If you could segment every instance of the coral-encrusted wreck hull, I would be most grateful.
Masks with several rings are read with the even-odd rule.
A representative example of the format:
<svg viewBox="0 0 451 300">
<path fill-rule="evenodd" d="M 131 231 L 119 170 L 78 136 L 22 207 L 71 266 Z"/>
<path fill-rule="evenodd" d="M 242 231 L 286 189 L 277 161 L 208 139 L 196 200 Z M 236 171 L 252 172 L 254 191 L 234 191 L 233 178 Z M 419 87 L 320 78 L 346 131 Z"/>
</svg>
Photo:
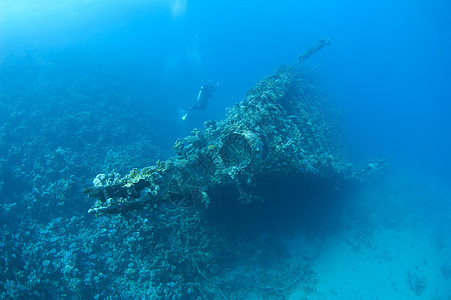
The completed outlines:
<svg viewBox="0 0 451 300">
<path fill-rule="evenodd" d="M 204 130 L 194 129 L 190 136 L 177 140 L 174 146 L 176 155 L 163 162 L 140 170 L 134 169 L 125 178 L 114 172 L 107 175 L 99 174 L 94 181 L 94 186 L 84 192 L 97 200 L 89 212 L 93 213 L 115 213 L 148 205 L 154 205 L 164 202 L 171 202 L 182 207 L 186 207 L 201 203 L 207 204 L 214 199 L 214 195 L 225 189 L 235 189 L 235 194 L 243 203 L 264 200 L 268 185 L 276 185 L 280 188 L 286 181 L 304 183 L 319 181 L 338 186 L 344 181 L 355 178 L 359 173 L 346 161 L 339 131 L 334 121 L 335 115 L 328 107 L 319 90 L 292 67 L 281 67 L 276 74 L 266 78 L 257 84 L 242 101 L 229 109 L 225 121 L 206 121 Z"/>
</svg>

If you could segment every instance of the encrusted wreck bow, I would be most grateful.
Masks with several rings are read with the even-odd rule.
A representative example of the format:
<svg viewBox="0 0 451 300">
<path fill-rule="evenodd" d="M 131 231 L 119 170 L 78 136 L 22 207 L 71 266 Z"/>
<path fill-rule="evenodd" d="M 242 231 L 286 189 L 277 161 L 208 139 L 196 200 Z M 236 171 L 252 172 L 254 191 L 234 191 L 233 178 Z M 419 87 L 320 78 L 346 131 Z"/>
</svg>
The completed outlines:
<svg viewBox="0 0 451 300">
<path fill-rule="evenodd" d="M 343 181 L 355 179 L 366 172 L 359 172 L 346 161 L 339 130 L 334 120 L 335 116 L 325 101 L 317 87 L 310 83 L 293 67 L 297 62 L 291 66 L 280 67 L 275 74 L 264 79 L 249 91 L 245 99 L 228 110 L 226 119 L 219 121 L 207 121 L 203 130 L 194 129 L 189 136 L 177 140 L 174 146 L 176 155 L 163 162 L 140 170 L 134 168 L 125 178 L 114 172 L 107 175 L 99 173 L 93 182 L 93 186 L 84 191 L 96 200 L 89 213 L 116 213 L 149 205 L 156 205 L 163 202 L 171 202 L 180 207 L 189 207 L 201 202 L 208 206 L 211 197 L 224 189 L 234 189 L 242 202 L 250 202 L 265 198 L 265 187 L 276 184 L 280 185 L 287 181 L 300 182 L 322 181 L 339 186 Z M 307 58 L 328 44 L 328 40 L 323 40 L 300 56 L 302 60 Z"/>
</svg>

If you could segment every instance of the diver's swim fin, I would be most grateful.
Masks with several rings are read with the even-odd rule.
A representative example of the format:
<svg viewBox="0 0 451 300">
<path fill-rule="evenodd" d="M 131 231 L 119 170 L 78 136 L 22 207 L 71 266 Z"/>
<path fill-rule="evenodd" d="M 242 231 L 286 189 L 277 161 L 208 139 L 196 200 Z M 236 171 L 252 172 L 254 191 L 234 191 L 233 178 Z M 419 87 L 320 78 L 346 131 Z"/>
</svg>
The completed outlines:
<svg viewBox="0 0 451 300">
<path fill-rule="evenodd" d="M 188 114 L 189 113 L 185 113 L 182 117 L 181 119 L 184 120 L 187 118 Z"/>
</svg>

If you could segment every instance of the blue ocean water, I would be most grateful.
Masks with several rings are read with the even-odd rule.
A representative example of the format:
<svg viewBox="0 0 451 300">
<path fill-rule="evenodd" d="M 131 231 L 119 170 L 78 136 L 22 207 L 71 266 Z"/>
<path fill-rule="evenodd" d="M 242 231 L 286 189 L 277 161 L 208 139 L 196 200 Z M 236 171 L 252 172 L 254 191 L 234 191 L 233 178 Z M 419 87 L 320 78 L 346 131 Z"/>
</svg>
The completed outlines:
<svg viewBox="0 0 451 300">
<path fill-rule="evenodd" d="M 121 1 L 4 1 L 0 1 L 0 214 L 1 235 L 0 290 L 1 298 L 48 298 L 235 299 L 451 299 L 451 198 L 450 185 L 451 79 L 450 2 L 441 0 L 423 1 L 254 1 L 151 0 Z M 244 98 L 249 88 L 284 64 L 294 64 L 298 55 L 325 37 L 332 43 L 305 63 L 305 68 L 339 109 L 350 160 L 358 166 L 370 161 L 391 157 L 389 168 L 373 176 L 338 200 L 325 200 L 307 214 L 280 216 L 250 224 L 237 215 L 239 222 L 213 233 L 203 232 L 199 224 L 171 209 L 98 217 L 86 214 L 93 201 L 82 194 L 98 173 L 116 171 L 125 176 L 132 168 L 148 167 L 173 155 L 172 144 L 208 120 L 226 118 L 226 109 Z M 209 80 L 220 83 L 204 111 L 193 111 L 185 121 L 180 118 L 195 101 L 201 85 Z M 201 246 L 204 251 L 217 256 L 190 256 L 196 249 L 181 232 L 216 235 L 217 244 Z M 252 227 L 252 234 L 239 236 L 242 226 Z M 252 215 L 252 207 L 244 212 Z"/>
</svg>

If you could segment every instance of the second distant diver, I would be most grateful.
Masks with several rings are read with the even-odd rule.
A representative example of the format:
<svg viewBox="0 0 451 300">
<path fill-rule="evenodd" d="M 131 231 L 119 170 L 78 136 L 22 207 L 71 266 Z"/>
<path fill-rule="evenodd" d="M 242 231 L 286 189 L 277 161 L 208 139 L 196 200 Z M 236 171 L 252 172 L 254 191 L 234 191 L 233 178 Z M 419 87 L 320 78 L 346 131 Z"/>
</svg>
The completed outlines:
<svg viewBox="0 0 451 300">
<path fill-rule="evenodd" d="M 185 120 L 190 112 L 193 110 L 197 109 L 202 110 L 206 109 L 208 102 L 208 101 L 212 96 L 213 92 L 219 85 L 219 83 L 214 83 L 210 81 L 209 80 L 206 84 L 202 85 L 199 91 L 195 105 L 191 106 L 188 110 L 188 111 L 182 118 L 182 120 Z"/>
</svg>

